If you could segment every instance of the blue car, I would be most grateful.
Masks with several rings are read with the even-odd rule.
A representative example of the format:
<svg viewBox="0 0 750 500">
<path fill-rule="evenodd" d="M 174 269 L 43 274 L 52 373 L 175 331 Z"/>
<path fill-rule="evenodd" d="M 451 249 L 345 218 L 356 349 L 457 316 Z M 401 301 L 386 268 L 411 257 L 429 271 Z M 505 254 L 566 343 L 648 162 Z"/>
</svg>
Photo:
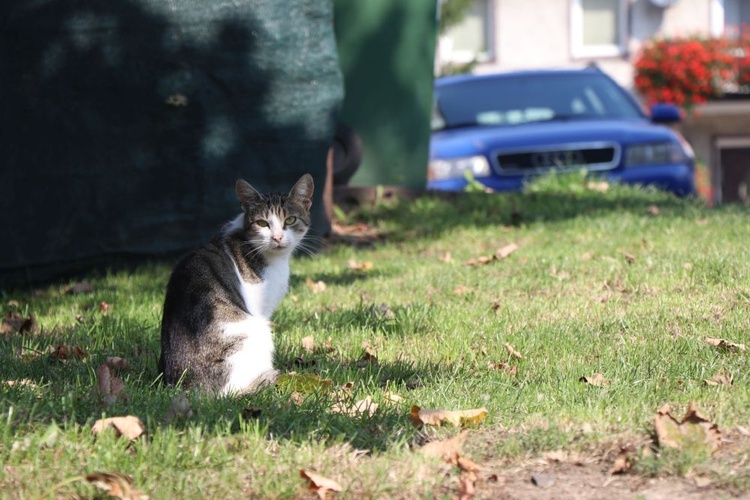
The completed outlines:
<svg viewBox="0 0 750 500">
<path fill-rule="evenodd" d="M 675 105 L 661 104 L 652 107 L 650 117 L 645 114 L 636 98 L 599 69 L 592 67 L 581 69 L 519 71 L 486 75 L 463 75 L 436 79 L 428 173 L 428 189 L 454 191 L 463 190 L 472 178 L 494 191 L 518 191 L 531 177 L 550 172 L 585 169 L 612 181 L 630 184 L 653 185 L 681 196 L 695 193 L 694 155 L 690 146 L 680 134 L 667 125 L 681 120 L 680 111 Z"/>
</svg>

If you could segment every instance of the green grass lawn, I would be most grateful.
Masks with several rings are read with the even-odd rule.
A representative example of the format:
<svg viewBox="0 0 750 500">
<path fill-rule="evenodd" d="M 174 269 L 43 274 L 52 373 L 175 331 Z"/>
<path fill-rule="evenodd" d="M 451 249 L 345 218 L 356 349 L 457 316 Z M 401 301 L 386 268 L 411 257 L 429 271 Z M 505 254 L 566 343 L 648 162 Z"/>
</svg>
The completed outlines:
<svg viewBox="0 0 750 500">
<path fill-rule="evenodd" d="M 682 200 L 655 191 L 613 186 L 603 192 L 591 189 L 576 175 L 542 180 L 520 195 L 467 194 L 454 198 L 424 197 L 414 201 L 386 202 L 349 214 L 345 224 L 361 224 L 373 240 L 334 243 L 314 258 L 297 258 L 292 264 L 292 288 L 275 315 L 278 368 L 286 375 L 281 384 L 237 400 L 187 394 L 192 414 L 168 417 L 179 388 L 161 386 L 156 369 L 162 301 L 172 262 L 149 263 L 132 270 L 89 275 L 90 292 L 66 294 L 75 281 L 33 290 L 0 292 L 5 315 L 35 316 L 40 331 L 0 335 L 0 495 L 17 498 L 92 497 L 99 491 L 82 477 L 95 472 L 115 472 L 133 476 L 133 488 L 153 498 L 288 498 L 309 496 L 299 470 L 319 473 L 342 485 L 341 497 L 392 498 L 452 497 L 458 490 L 458 469 L 414 451 L 424 443 L 457 435 L 461 430 L 452 426 L 416 428 L 410 420 L 411 407 L 451 410 L 487 409 L 486 419 L 470 428 L 463 452 L 485 468 L 477 484 L 478 497 L 489 474 L 556 449 L 595 457 L 624 439 L 650 439 L 656 412 L 668 402 L 679 419 L 691 401 L 728 437 L 750 428 L 749 352 L 709 345 L 707 337 L 745 345 L 750 337 L 750 209 L 736 206 L 708 209 L 695 200 Z M 740 458 L 750 452 L 748 440 L 730 439 L 720 460 L 699 451 L 654 449 L 629 472 L 642 476 L 702 474 L 728 492 L 750 491 L 750 469 Z M 126 387 L 109 405 L 102 402 L 95 371 L 110 355 L 127 359 L 128 367 L 116 372 Z M 95 437 L 90 428 L 100 417 L 135 415 L 145 423 L 146 433 L 132 442 L 109 431 Z M 59 345 L 78 347 L 87 355 L 57 360 L 50 353 Z M 466 265 L 512 244 L 519 247 L 508 256 L 479 265 Z M 580 381 L 599 372 L 608 381 L 597 387 Z M 373 412 L 351 409 L 367 397 L 378 407 Z M 705 383 L 721 373 L 732 379 L 732 385 Z M 304 348 L 302 339 L 313 335 L 315 348 Z"/>
</svg>

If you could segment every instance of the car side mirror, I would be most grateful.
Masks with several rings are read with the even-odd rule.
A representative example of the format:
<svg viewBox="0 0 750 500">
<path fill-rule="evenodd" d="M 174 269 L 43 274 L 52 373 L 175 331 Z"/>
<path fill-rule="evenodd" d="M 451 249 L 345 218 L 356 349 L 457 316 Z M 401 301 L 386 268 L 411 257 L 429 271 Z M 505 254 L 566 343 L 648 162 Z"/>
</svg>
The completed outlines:
<svg viewBox="0 0 750 500">
<path fill-rule="evenodd" d="M 654 104 L 651 108 L 651 121 L 655 123 L 663 123 L 663 124 L 680 122 L 682 119 L 680 109 L 677 105 L 661 103 L 659 104 Z"/>
</svg>

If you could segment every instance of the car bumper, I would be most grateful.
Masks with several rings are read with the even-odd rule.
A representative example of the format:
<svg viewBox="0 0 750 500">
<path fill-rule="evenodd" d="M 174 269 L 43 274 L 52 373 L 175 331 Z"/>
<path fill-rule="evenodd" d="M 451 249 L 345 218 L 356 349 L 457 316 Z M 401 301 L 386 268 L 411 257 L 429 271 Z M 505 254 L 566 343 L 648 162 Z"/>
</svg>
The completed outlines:
<svg viewBox="0 0 750 500">
<path fill-rule="evenodd" d="M 690 195 L 696 193 L 694 167 L 690 164 L 680 164 L 643 167 L 621 168 L 605 172 L 593 172 L 598 177 L 609 181 L 633 185 L 654 186 L 674 193 L 681 196 Z M 477 178 L 476 180 L 485 186 L 496 192 L 507 192 L 520 191 L 526 183 L 532 180 L 535 176 L 522 176 L 493 176 Z M 465 178 L 454 178 L 428 181 L 426 189 L 448 191 L 464 191 L 469 183 Z"/>
</svg>

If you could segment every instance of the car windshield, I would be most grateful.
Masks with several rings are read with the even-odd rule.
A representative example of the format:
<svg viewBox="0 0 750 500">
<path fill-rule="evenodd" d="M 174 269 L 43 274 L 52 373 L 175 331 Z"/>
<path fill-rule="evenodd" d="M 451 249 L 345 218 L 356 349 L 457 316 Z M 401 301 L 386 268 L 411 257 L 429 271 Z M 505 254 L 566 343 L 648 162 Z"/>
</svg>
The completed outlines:
<svg viewBox="0 0 750 500">
<path fill-rule="evenodd" d="M 480 125 L 494 126 L 501 125 L 518 125 L 531 122 L 588 118 L 639 118 L 643 116 L 637 105 L 612 81 L 604 76 L 591 73 L 547 74 L 512 76 L 471 80 L 442 86 L 436 89 L 436 102 L 433 110 L 432 125 L 433 130 Z"/>
</svg>

